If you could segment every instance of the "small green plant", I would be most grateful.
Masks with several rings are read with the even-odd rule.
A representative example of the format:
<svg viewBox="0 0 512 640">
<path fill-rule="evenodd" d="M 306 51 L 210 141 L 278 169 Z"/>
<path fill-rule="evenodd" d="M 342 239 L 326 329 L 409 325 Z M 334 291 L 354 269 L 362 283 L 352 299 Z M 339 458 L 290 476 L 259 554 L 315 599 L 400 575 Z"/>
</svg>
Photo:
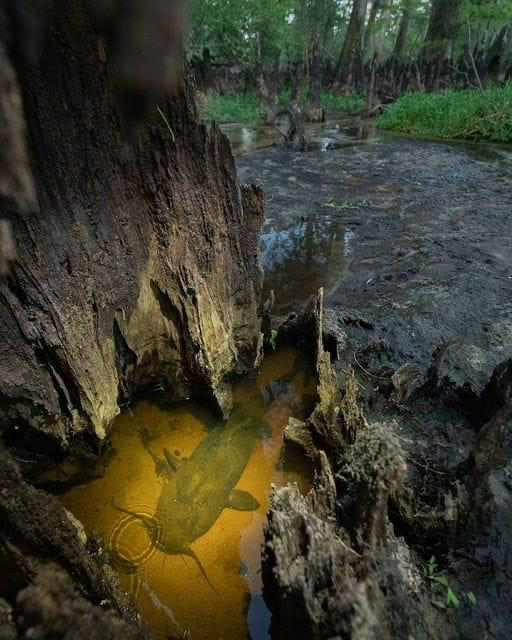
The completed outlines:
<svg viewBox="0 0 512 640">
<path fill-rule="evenodd" d="M 451 89 L 436 93 L 428 93 L 420 91 L 408 93 L 389 106 L 379 118 L 378 123 L 379 128 L 400 130 L 410 134 L 448 139 L 456 139 L 480 141 L 512 142 L 512 81 L 503 85 L 486 88 L 483 92 L 475 89 L 455 90 Z"/>
<path fill-rule="evenodd" d="M 271 332 L 270 340 L 270 344 L 273 350 L 277 349 L 276 348 L 276 341 L 278 332 L 274 329 L 272 329 Z"/>
<path fill-rule="evenodd" d="M 332 197 L 328 197 L 321 205 L 322 207 L 329 208 L 336 208 L 337 206 L 334 201 Z"/>
<path fill-rule="evenodd" d="M 455 591 L 452 587 L 447 578 L 444 570 L 440 571 L 434 555 L 432 556 L 426 565 L 424 565 L 423 570 L 426 577 L 430 582 L 431 589 L 435 593 L 441 593 L 447 607 L 458 608 L 462 597 L 465 596 L 466 598 L 473 606 L 476 605 L 476 597 L 472 591 L 457 595 Z"/>
<path fill-rule="evenodd" d="M 348 209 L 356 209 L 368 206 L 369 202 L 366 200 L 346 200 L 340 203 L 336 203 L 332 197 L 328 197 L 320 206 L 327 208 Z"/>
</svg>

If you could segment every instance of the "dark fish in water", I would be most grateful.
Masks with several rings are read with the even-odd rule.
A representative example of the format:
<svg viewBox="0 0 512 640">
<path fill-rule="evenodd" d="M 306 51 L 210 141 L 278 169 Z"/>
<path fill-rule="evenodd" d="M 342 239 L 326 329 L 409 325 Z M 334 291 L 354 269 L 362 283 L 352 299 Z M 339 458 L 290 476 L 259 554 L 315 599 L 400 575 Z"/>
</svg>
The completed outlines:
<svg viewBox="0 0 512 640">
<path fill-rule="evenodd" d="M 151 439 L 147 428 L 144 427 L 137 430 L 143 445 L 147 452 L 149 453 L 155 464 L 155 471 L 158 476 L 169 471 L 169 465 L 167 460 L 159 457 L 150 447 L 150 443 Z"/>
<path fill-rule="evenodd" d="M 160 496 L 154 516 L 129 511 L 112 501 L 112 506 L 119 511 L 131 515 L 144 523 L 154 547 L 166 553 L 187 555 L 194 559 L 208 584 L 216 592 L 195 552 L 191 549 L 190 544 L 203 535 L 212 527 L 225 507 L 248 512 L 259 507 L 258 501 L 249 493 L 235 488 L 249 460 L 256 442 L 261 436 L 262 413 L 264 408 L 262 395 L 258 394 L 246 404 L 237 406 L 224 427 L 212 430 L 196 448 L 188 459 L 182 461 L 168 451 L 164 451 L 168 471 L 171 475 Z M 154 459 L 159 459 L 148 447 L 149 433 L 142 431 L 143 443 Z"/>
</svg>

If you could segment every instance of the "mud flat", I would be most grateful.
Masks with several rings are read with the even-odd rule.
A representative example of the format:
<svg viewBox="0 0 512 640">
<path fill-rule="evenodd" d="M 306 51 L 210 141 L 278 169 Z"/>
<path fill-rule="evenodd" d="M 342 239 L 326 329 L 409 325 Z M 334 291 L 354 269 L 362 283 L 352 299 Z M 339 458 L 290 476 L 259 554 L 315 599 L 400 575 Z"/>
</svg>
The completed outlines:
<svg viewBox="0 0 512 640">
<path fill-rule="evenodd" d="M 512 522 L 511 442 L 512 336 L 512 210 L 511 175 L 509 167 L 471 157 L 462 149 L 436 143 L 403 140 L 336 150 L 295 155 L 273 147 L 238 158 L 239 178 L 262 180 L 267 195 L 267 218 L 263 233 L 263 257 L 267 257 L 265 289 L 275 289 L 277 314 L 285 315 L 317 286 L 325 287 L 321 347 L 329 351 L 337 381 L 327 383 L 331 404 L 341 403 L 347 381 L 366 416 L 356 429 L 346 429 L 347 419 L 331 416 L 329 428 L 313 428 L 313 440 L 329 454 L 332 506 L 319 509 L 312 498 L 308 501 L 288 490 L 275 492 L 268 531 L 267 586 L 274 590 L 274 612 L 300 610 L 300 624 L 317 637 L 436 638 L 506 638 L 510 627 Z M 298 630 L 285 627 L 285 615 L 275 614 L 274 623 L 287 638 Z M 295 273 L 302 284 L 289 294 Z"/>
</svg>

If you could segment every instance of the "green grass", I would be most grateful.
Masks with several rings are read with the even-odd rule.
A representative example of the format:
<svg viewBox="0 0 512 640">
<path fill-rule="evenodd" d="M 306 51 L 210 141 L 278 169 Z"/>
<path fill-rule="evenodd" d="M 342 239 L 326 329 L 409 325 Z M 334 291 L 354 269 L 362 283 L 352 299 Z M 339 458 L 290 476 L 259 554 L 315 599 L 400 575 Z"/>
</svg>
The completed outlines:
<svg viewBox="0 0 512 640">
<path fill-rule="evenodd" d="M 502 86 L 485 89 L 483 93 L 476 89 L 456 90 L 448 90 L 431 95 L 420 91 L 407 94 L 388 107 L 378 120 L 379 128 L 398 130 L 415 135 L 449 139 L 502 142 L 512 142 L 512 82 Z"/>
<path fill-rule="evenodd" d="M 356 91 L 352 91 L 349 95 L 337 95 L 326 90 L 322 90 L 320 97 L 321 106 L 327 111 L 340 111 L 355 112 L 361 110 L 365 104 L 364 100 Z M 279 99 L 282 104 L 288 104 L 290 101 L 290 89 L 282 89 L 279 94 Z M 299 92 L 299 104 L 305 105 L 307 98 L 307 88 L 303 87 Z"/>
<path fill-rule="evenodd" d="M 355 91 L 346 95 L 337 95 L 323 90 L 320 98 L 322 107 L 327 111 L 344 111 L 352 113 L 359 111 L 365 107 L 365 101 L 363 97 Z"/>
<path fill-rule="evenodd" d="M 257 95 L 252 93 L 234 93 L 223 95 L 210 93 L 200 108 L 200 114 L 203 119 L 213 119 L 220 123 L 237 122 L 256 122 L 262 120 L 263 116 Z M 326 91 L 321 92 L 321 105 L 328 111 L 339 110 L 353 112 L 360 110 L 364 105 L 364 99 L 356 92 L 343 96 L 338 96 Z M 284 105 L 288 104 L 290 100 L 290 89 L 284 89 L 279 94 L 280 103 Z M 305 104 L 307 93 L 305 88 L 300 90 L 299 99 L 301 104 Z"/>
<path fill-rule="evenodd" d="M 261 120 L 263 116 L 261 110 L 259 99 L 255 94 L 249 93 L 234 93 L 226 95 L 221 95 L 210 93 L 200 108 L 200 112 L 201 118 L 215 120 L 220 123 L 235 122 L 253 122 Z"/>
</svg>

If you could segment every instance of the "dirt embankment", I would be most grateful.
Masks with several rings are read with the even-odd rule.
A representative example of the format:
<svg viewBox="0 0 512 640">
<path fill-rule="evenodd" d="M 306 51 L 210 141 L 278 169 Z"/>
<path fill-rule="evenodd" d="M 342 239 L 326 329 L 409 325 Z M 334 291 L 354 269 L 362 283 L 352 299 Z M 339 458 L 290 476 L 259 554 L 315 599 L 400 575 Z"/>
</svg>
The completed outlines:
<svg viewBox="0 0 512 640">
<path fill-rule="evenodd" d="M 279 282 L 289 263 L 296 269 L 302 255 L 307 267 L 307 234 L 301 239 L 300 229 L 309 227 L 323 235 L 339 225 L 350 232 L 351 252 L 334 268 L 327 252 L 320 256 L 325 273 L 325 304 L 322 346 L 330 353 L 339 389 L 354 384 L 348 371 L 355 371 L 358 401 L 369 422 L 348 431 L 339 411 L 328 420 L 330 428 L 314 426 L 316 447 L 328 451 L 330 499 L 327 510 L 288 491 L 276 492 L 268 533 L 269 583 L 281 632 L 293 638 L 293 630 L 285 625 L 287 606 L 294 606 L 313 635 L 361 638 L 507 638 L 511 620 L 512 487 L 510 483 L 512 352 L 512 201 L 508 169 L 471 158 L 461 150 L 431 143 L 404 141 L 316 154 L 286 154 L 276 148 L 239 159 L 241 176 L 262 177 L 269 203 L 269 217 L 285 238 L 268 273 L 267 289 L 272 287 L 273 268 Z M 345 392 L 338 397 L 330 384 L 329 403 L 341 408 Z"/>
</svg>

